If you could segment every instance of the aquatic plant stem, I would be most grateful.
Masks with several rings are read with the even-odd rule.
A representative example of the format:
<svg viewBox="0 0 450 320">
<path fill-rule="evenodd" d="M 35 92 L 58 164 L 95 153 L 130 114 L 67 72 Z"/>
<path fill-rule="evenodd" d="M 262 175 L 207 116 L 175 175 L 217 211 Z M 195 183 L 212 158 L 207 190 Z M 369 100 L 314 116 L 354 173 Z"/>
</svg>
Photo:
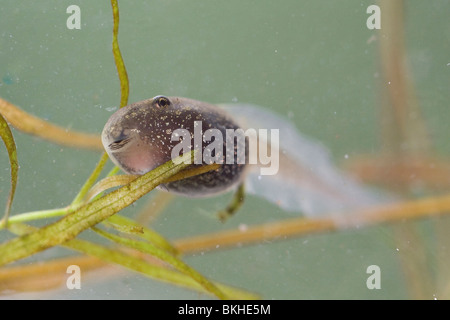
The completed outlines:
<svg viewBox="0 0 450 320">
<path fill-rule="evenodd" d="M 182 261 L 174 256 L 148 242 L 138 241 L 118 236 L 100 229 L 94 228 L 95 231 L 104 237 L 115 242 L 127 246 L 125 247 L 133 248 L 141 252 L 149 254 L 171 265 L 181 272 L 192 278 L 198 283 L 207 291 L 213 294 L 220 299 L 225 299 L 229 298 L 211 282 L 198 272 Z"/>
<path fill-rule="evenodd" d="M 113 34 L 112 49 L 117 70 L 120 82 L 121 93 L 121 97 L 120 108 L 126 106 L 128 102 L 129 90 L 129 84 L 127 72 L 125 66 L 119 46 L 118 40 L 119 20 L 119 11 L 118 4 L 117 0 L 111 0 L 111 3 L 113 15 Z"/>
<path fill-rule="evenodd" d="M 41 210 L 23 213 L 14 215 L 10 217 L 9 222 L 11 224 L 29 221 L 32 220 L 37 220 L 62 216 L 68 213 L 70 209 L 69 207 L 64 207 L 66 208 L 58 208 L 45 210 Z M 0 225 L 0 231 L 4 226 Z"/>
<path fill-rule="evenodd" d="M 131 255 L 131 254 L 79 239 L 73 239 L 64 243 L 63 246 L 68 248 L 99 259 L 104 262 L 117 264 L 128 269 L 142 274 L 150 278 L 180 286 L 190 289 L 212 294 L 200 285 L 200 284 L 190 277 L 179 272 L 145 260 L 140 257 Z M 220 290 L 228 296 L 237 299 L 256 299 L 260 297 L 246 291 L 218 283 L 214 283 Z M 19 223 L 11 227 L 11 231 L 16 234 L 22 235 L 36 231 L 35 227 L 25 225 Z M 20 266 L 11 268 L 13 274 L 24 274 L 20 271 L 13 271 L 24 267 Z M 9 278 L 11 274 L 3 269 L 4 275 L 0 275 L 0 282 L 3 277 Z M 72 261 L 66 261 L 62 263 L 66 270 L 67 266 L 75 263 Z M 51 261 L 46 263 L 54 263 Z"/>
<path fill-rule="evenodd" d="M 356 212 L 351 212 L 351 217 L 346 221 L 337 221 L 330 216 L 323 218 L 312 219 L 303 217 L 287 219 L 281 221 L 253 226 L 243 229 L 238 229 L 228 230 L 181 239 L 173 241 L 174 247 L 182 254 L 215 250 L 219 248 L 223 249 L 228 247 L 248 245 L 265 241 L 271 241 L 284 240 L 289 238 L 302 236 L 309 234 L 329 232 L 346 229 L 358 228 L 378 224 L 384 224 L 410 220 L 427 218 L 450 213 L 450 194 L 445 196 L 433 197 L 387 205 L 379 206 Z"/>
<path fill-rule="evenodd" d="M 174 164 L 171 160 L 124 186 L 96 200 L 85 205 L 56 222 L 40 229 L 35 232 L 13 239 L 6 243 L 0 244 L 0 266 L 25 257 L 72 239 L 84 230 L 100 222 L 131 204 L 144 195 L 153 189 L 168 178 L 188 166 L 183 161 L 187 161 L 188 157 L 192 157 L 193 153 L 180 156 L 181 162 Z"/>
<path fill-rule="evenodd" d="M 94 170 L 81 189 L 75 198 L 72 202 L 72 206 L 76 207 L 77 205 L 81 204 L 86 195 L 92 186 L 98 178 L 104 166 L 109 158 L 106 152 L 104 152 L 101 157 Z"/>
<path fill-rule="evenodd" d="M 15 142 L 10 127 L 4 118 L 0 113 L 0 134 L 1 138 L 4 142 L 5 146 L 7 150 L 10 162 L 11 178 L 11 186 L 6 205 L 5 212 L 3 217 L 0 221 L 0 230 L 2 226 L 7 227 L 12 203 L 13 201 L 17 183 L 19 166 L 17 158 L 17 151 Z"/>
<path fill-rule="evenodd" d="M 15 223 L 57 217 L 65 215 L 77 209 L 83 204 L 91 201 L 95 197 L 99 197 L 105 190 L 113 187 L 117 187 L 125 185 L 141 176 L 135 175 L 126 175 L 110 176 L 118 171 L 116 166 L 108 175 L 108 177 L 103 179 L 92 187 L 92 182 L 95 182 L 101 169 L 102 160 L 101 160 L 94 171 L 88 179 L 80 192 L 71 204 L 67 207 L 27 212 L 15 215 L 9 218 L 9 223 Z M 218 167 L 214 165 L 207 165 L 197 168 L 184 170 L 175 174 L 162 182 L 165 183 L 175 181 L 213 170 Z M 6 226 L 0 224 L 0 230 Z M 127 223 L 131 223 L 130 219 Z M 86 190 L 89 193 L 85 194 Z"/>
</svg>

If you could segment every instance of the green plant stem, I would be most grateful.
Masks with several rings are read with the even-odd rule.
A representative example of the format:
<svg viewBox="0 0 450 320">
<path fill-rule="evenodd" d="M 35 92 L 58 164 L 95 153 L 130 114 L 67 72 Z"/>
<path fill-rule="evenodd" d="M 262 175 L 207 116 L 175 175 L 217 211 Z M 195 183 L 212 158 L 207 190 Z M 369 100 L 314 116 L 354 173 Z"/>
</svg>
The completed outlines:
<svg viewBox="0 0 450 320">
<path fill-rule="evenodd" d="M 149 228 L 143 227 L 131 219 L 126 217 L 116 214 L 108 218 L 108 222 L 118 225 L 134 227 L 138 227 L 142 228 L 143 232 L 142 234 L 138 234 L 139 237 L 151 242 L 156 245 L 164 249 L 173 254 L 178 254 L 177 250 L 166 239 L 156 232 Z M 9 220 L 10 225 L 14 224 L 28 221 L 58 217 L 65 215 L 71 211 L 70 206 L 65 208 L 60 208 L 47 210 L 43 210 L 24 213 L 12 216 Z"/>
<path fill-rule="evenodd" d="M 32 220 L 36 220 L 49 218 L 62 216 L 68 213 L 70 209 L 67 207 L 63 208 L 59 208 L 46 210 L 42 210 L 23 213 L 11 216 L 8 222 L 12 224 L 16 223 L 28 221 Z M 0 226 L 0 229 L 2 229 L 2 226 Z"/>
<path fill-rule="evenodd" d="M 68 207 L 34 211 L 18 214 L 12 216 L 8 219 L 9 223 L 25 222 L 31 220 L 36 220 L 61 216 L 62 216 L 80 207 L 86 195 L 92 186 L 98 178 L 102 170 L 108 159 L 106 152 L 101 157 L 96 167 L 79 192 L 72 202 Z M 112 175 L 116 173 L 118 168 L 116 166 L 108 175 Z M 0 224 L 0 230 L 4 228 L 5 224 Z"/>
<path fill-rule="evenodd" d="M 13 239 L 6 243 L 0 244 L 0 266 L 25 257 L 72 239 L 84 230 L 98 223 L 131 204 L 144 195 L 153 189 L 166 179 L 175 174 L 189 165 L 182 162 L 175 164 L 171 160 L 166 163 L 140 177 L 128 184 L 96 200 L 85 205 L 54 223 L 44 227 L 32 233 Z M 180 159 L 186 160 L 187 156 L 192 157 L 192 153 L 181 156 Z"/>
<path fill-rule="evenodd" d="M 100 259 L 103 261 L 116 264 L 138 273 L 140 273 L 150 278 L 202 292 L 209 293 L 200 285 L 190 277 L 176 271 L 152 264 L 138 257 L 133 256 L 121 251 L 108 248 L 101 245 L 78 239 L 73 239 L 64 243 L 63 246 L 68 248 Z M 221 284 L 215 283 L 218 288 L 227 295 L 237 299 L 257 299 L 260 297 L 246 291 Z M 23 224 L 18 223 L 11 226 L 10 231 L 18 235 L 22 235 L 36 231 L 37 228 Z"/>
<path fill-rule="evenodd" d="M 117 173 L 120 169 L 119 167 L 115 166 L 107 175 L 107 177 L 112 176 L 116 174 L 117 174 Z"/>
<path fill-rule="evenodd" d="M 148 242 L 138 241 L 118 236 L 97 228 L 94 228 L 95 231 L 104 237 L 115 242 L 151 255 L 171 265 L 181 272 L 195 280 L 207 291 L 213 294 L 217 297 L 223 300 L 229 298 L 211 282 L 198 272 L 179 259 L 172 255 Z"/>
<path fill-rule="evenodd" d="M 98 178 L 105 165 L 109 158 L 106 152 L 104 152 L 92 173 L 83 186 L 75 198 L 72 202 L 71 207 L 75 207 L 81 204 L 84 198 L 92 186 Z"/>
<path fill-rule="evenodd" d="M 171 244 L 171 243 L 158 233 L 137 223 L 131 219 L 117 214 L 110 217 L 107 221 L 114 224 L 125 226 L 137 227 L 141 227 L 143 232 L 142 234 L 137 234 L 137 236 L 148 241 L 157 246 L 169 252 L 174 255 L 178 254 L 178 252 Z"/>
<path fill-rule="evenodd" d="M 10 162 L 11 174 L 11 188 L 9 193 L 4 215 L 0 222 L 0 229 L 3 227 L 7 227 L 12 203 L 13 201 L 17 183 L 19 166 L 17 158 L 17 151 L 15 142 L 10 128 L 7 122 L 0 113 L 0 136 L 4 143 L 6 147 L 8 154 Z"/>
<path fill-rule="evenodd" d="M 126 106 L 128 102 L 129 90 L 129 84 L 127 72 L 125 66 L 119 46 L 118 40 L 119 20 L 119 10 L 117 0 L 111 0 L 112 9 L 113 13 L 113 34 L 112 49 L 117 70 L 120 82 L 121 93 L 121 97 L 120 108 Z"/>
</svg>

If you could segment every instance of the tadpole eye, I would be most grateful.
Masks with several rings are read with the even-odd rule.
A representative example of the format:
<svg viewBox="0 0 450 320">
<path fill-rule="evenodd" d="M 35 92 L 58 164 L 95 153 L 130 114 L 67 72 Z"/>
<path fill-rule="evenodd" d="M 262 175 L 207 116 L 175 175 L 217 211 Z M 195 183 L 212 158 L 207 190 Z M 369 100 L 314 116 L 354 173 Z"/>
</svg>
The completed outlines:
<svg viewBox="0 0 450 320">
<path fill-rule="evenodd" d="M 170 105 L 171 102 L 170 101 L 167 97 L 163 96 L 156 96 L 154 99 L 155 105 L 162 108 Z"/>
</svg>

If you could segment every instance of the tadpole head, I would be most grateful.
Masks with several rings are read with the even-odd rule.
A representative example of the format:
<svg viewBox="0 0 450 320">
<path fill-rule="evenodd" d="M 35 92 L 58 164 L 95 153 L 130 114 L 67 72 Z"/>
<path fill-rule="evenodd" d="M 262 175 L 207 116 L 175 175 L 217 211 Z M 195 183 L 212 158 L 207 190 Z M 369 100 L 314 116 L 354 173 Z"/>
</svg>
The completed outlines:
<svg viewBox="0 0 450 320">
<path fill-rule="evenodd" d="M 143 174 L 153 169 L 167 160 L 161 150 L 165 146 L 164 141 L 161 143 L 161 134 L 158 121 L 158 115 L 170 106 L 170 100 L 162 95 L 157 97 L 129 105 L 120 109 L 113 114 L 106 123 L 102 132 L 102 141 L 104 148 L 113 162 L 121 168 L 124 172 L 131 174 Z"/>
</svg>

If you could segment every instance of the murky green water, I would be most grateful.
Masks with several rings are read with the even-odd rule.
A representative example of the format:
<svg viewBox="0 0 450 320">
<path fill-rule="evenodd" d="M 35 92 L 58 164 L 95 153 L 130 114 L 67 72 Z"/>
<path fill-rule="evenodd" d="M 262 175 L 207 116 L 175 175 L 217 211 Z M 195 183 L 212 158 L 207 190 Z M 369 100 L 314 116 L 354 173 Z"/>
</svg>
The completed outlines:
<svg viewBox="0 0 450 320">
<path fill-rule="evenodd" d="M 378 42 L 369 40 L 377 33 L 366 28 L 366 9 L 372 1 L 236 1 L 175 1 L 120 2 L 120 44 L 130 79 L 130 103 L 160 94 L 182 96 L 210 102 L 248 102 L 268 107 L 293 121 L 302 133 L 318 139 L 331 150 L 336 163 L 341 164 L 354 155 L 367 153 L 376 154 L 380 150 L 378 116 Z M 120 100 L 119 86 L 111 50 L 112 17 L 109 1 L 19 1 L 3 0 L 0 9 L 0 96 L 33 114 L 66 127 L 98 134 Z M 282 299 L 337 298 L 410 298 L 391 228 L 384 226 L 324 235 L 318 235 L 189 257 L 185 260 L 211 278 L 256 291 L 266 298 Z M 438 153 L 444 156 L 450 154 L 448 139 L 449 63 L 450 41 L 449 2 L 434 1 L 406 1 L 406 32 L 408 56 L 419 100 Z M 99 154 L 49 144 L 14 130 L 20 164 L 20 177 L 13 213 L 65 206 L 71 201 L 99 158 Z M 230 197 L 226 195 L 214 199 L 198 200 L 176 199 L 154 225 L 156 229 L 171 239 L 247 224 L 274 220 L 289 217 L 287 213 L 256 198 L 250 198 L 238 215 L 223 227 L 211 214 L 225 205 Z M 124 277 L 103 282 L 86 283 L 80 291 L 59 290 L 48 295 L 72 298 L 199 298 L 198 294 L 164 285 L 130 273 Z M 2 151 L 0 157 L 0 206 L 4 203 L 9 185 L 7 153 Z M 374 263 L 382 269 L 382 290 L 368 290 L 366 268 Z M 68 30 L 66 9 L 72 3 L 81 7 L 81 30 Z M 43 259 L 51 257 L 57 250 L 50 250 L 39 255 Z M 131 215 L 139 209 L 141 202 L 125 211 Z M 430 225 L 423 223 L 416 226 L 426 233 Z M 47 293 L 38 293 L 34 297 L 47 297 Z"/>
</svg>

